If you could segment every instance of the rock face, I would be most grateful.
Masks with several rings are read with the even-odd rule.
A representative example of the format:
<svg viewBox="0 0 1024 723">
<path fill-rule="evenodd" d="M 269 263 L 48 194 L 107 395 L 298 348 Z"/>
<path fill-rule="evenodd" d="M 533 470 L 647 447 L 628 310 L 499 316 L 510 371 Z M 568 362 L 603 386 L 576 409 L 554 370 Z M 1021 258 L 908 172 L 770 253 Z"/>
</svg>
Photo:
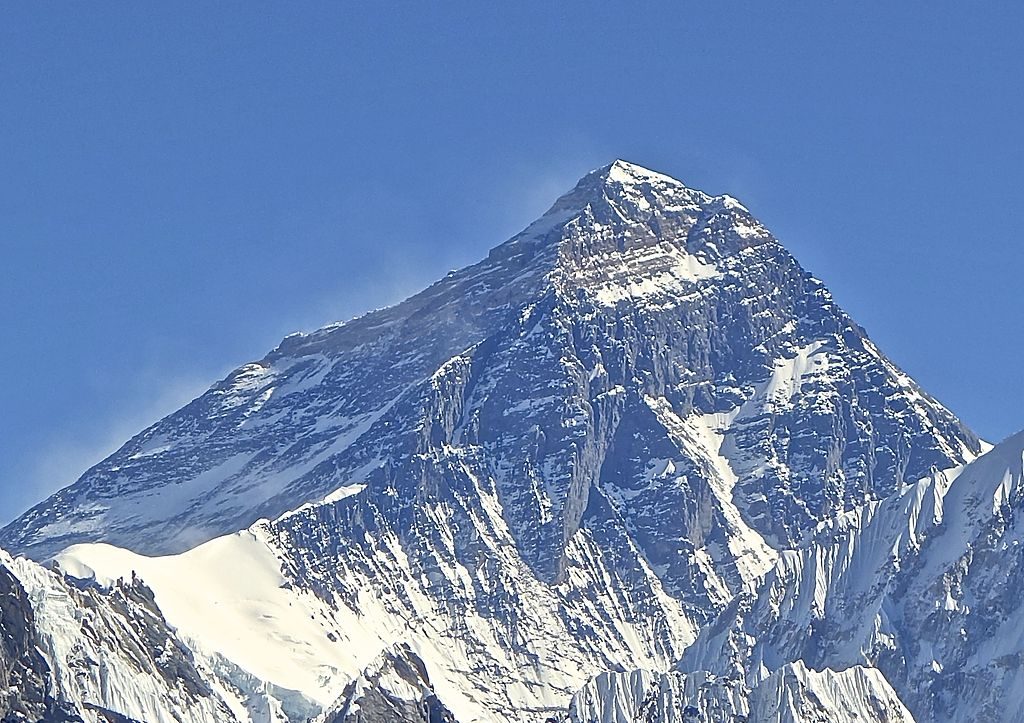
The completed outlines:
<svg viewBox="0 0 1024 723">
<path fill-rule="evenodd" d="M 886 358 L 770 233 L 734 198 L 703 194 L 661 174 L 619 161 L 587 175 L 545 215 L 476 265 L 457 271 L 401 304 L 308 334 L 291 335 L 264 359 L 240 368 L 195 401 L 134 437 L 115 454 L 2 530 L 0 544 L 38 559 L 58 555 L 64 568 L 104 583 L 137 570 L 211 682 L 232 690 L 233 715 L 298 720 L 332 710 L 337 715 L 383 715 L 394 691 L 367 674 L 383 651 L 406 645 L 422 664 L 421 697 L 400 697 L 403 717 L 454 715 L 458 721 L 540 721 L 563 714 L 571 695 L 602 670 L 669 669 L 698 634 L 815 527 L 883 500 L 930 471 L 969 463 L 982 449 L 976 437 Z M 792 667 L 771 683 L 794 697 L 816 673 Z M 181 575 L 203 580 L 202 596 L 181 591 Z M 764 680 L 729 693 L 756 700 Z M 331 708 L 359 692 L 359 712 Z M 841 689 L 868 672 L 828 677 Z M 387 665 L 419 670 L 404 653 Z"/>
</svg>

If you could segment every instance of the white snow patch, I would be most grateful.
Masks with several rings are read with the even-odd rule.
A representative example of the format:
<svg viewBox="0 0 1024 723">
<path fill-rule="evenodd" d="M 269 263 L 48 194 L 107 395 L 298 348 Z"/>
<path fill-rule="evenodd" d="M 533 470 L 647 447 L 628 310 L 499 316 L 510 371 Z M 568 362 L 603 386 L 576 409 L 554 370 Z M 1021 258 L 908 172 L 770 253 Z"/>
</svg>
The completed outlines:
<svg viewBox="0 0 1024 723">
<path fill-rule="evenodd" d="M 80 579 L 93 579 L 107 587 L 118 578 L 129 578 L 133 571 L 153 589 L 157 602 L 169 622 L 201 651 L 220 654 L 262 680 L 301 692 L 324 706 L 340 695 L 343 685 L 383 645 L 377 637 L 349 628 L 350 640 L 346 645 L 329 640 L 324 623 L 324 605 L 320 600 L 287 586 L 279 561 L 256 528 L 215 539 L 178 556 L 148 557 L 103 543 L 74 545 L 55 557 L 63 570 Z"/>
</svg>

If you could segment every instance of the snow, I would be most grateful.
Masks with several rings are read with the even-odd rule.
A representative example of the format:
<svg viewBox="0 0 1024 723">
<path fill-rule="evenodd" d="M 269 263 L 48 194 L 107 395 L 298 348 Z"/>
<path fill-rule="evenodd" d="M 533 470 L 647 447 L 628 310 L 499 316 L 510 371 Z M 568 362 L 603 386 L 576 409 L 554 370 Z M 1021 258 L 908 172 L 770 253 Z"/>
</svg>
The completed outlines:
<svg viewBox="0 0 1024 723">
<path fill-rule="evenodd" d="M 728 547 L 743 580 L 750 583 L 771 568 L 778 555 L 760 534 L 748 525 L 734 499 L 733 490 L 738 478 L 733 463 L 729 456 L 729 446 L 726 434 L 738 411 L 703 415 L 695 414 L 682 419 L 672 411 L 671 404 L 664 398 L 647 397 L 646 401 L 685 453 L 687 458 L 698 462 L 706 471 L 728 527 Z M 716 579 L 715 561 L 707 558 L 705 562 L 710 580 Z M 652 460 L 647 466 L 667 465 L 665 460 Z"/>
<path fill-rule="evenodd" d="M 388 534 L 374 544 L 384 553 L 370 564 L 402 587 L 412 607 L 402 608 L 398 599 L 382 599 L 374 586 L 351 579 L 358 596 L 349 604 L 336 597 L 331 604 L 292 585 L 282 571 L 277 545 L 263 522 L 244 532 L 218 538 L 177 556 L 147 557 L 101 543 L 74 545 L 56 558 L 68 574 L 107 585 L 134 572 L 151 587 L 166 617 L 211 669 L 226 671 L 233 682 L 252 675 L 262 690 L 278 691 L 261 704 L 271 706 L 289 690 L 320 707 L 328 707 L 382 650 L 403 640 L 425 661 L 434 689 L 462 723 L 497 723 L 505 717 L 494 713 L 495 700 L 511 700 L 515 707 L 561 706 L 594 668 L 581 657 L 561 621 L 563 601 L 579 601 L 574 616 L 584 624 L 593 619 L 616 633 L 604 643 L 620 659 L 653 661 L 656 657 L 639 611 L 617 593 L 614 575 L 582 529 L 569 544 L 570 559 L 577 560 L 564 589 L 551 589 L 523 573 L 497 498 L 481 487 L 480 496 L 487 519 L 478 520 L 479 529 L 491 531 L 483 538 L 512 577 L 482 580 L 486 587 L 512 585 L 534 623 L 523 631 L 523 654 L 506 648 L 504 627 L 478 614 L 470 600 L 477 594 L 472 572 L 445 553 L 438 569 L 418 576 L 398 541 Z M 654 572 L 645 566 L 645 575 L 659 604 L 671 617 L 672 649 L 679 650 L 693 638 L 693 628 L 677 601 L 663 590 Z M 456 605 L 457 629 L 430 590 L 451 584 L 462 602 Z M 503 672 L 500 685 L 466 676 L 480 664 L 481 656 Z M 449 511 L 443 506 L 423 511 L 436 518 L 434 527 L 449 534 L 442 547 L 454 548 Z M 522 666 L 537 660 L 577 661 L 563 670 L 540 667 L 531 673 Z M 281 518 L 290 522 L 317 515 L 317 505 L 307 506 Z M 582 590 L 600 590 L 595 602 L 579 595 Z M 340 494 L 352 494 L 359 485 L 347 485 Z"/>
<path fill-rule="evenodd" d="M 804 381 L 810 377 L 824 374 L 828 372 L 829 357 L 822 341 L 815 341 L 810 344 L 796 348 L 794 356 L 776 361 L 772 375 L 759 395 L 778 407 L 787 405 L 799 390 Z"/>
<path fill-rule="evenodd" d="M 839 672 L 829 670 L 815 671 L 798 662 L 783 667 L 750 689 L 735 679 L 712 675 L 706 672 L 658 674 L 643 670 L 601 674 L 587 684 L 572 700 L 569 712 L 569 723 L 687 723 L 698 720 L 728 721 L 732 720 L 771 721 L 779 723 L 814 723 L 843 720 L 865 723 L 913 723 L 913 718 L 886 680 L 875 670 L 858 666 Z"/>
<path fill-rule="evenodd" d="M 325 497 L 321 502 L 328 504 L 340 501 L 357 494 L 366 488 L 366 484 L 349 484 L 339 488 Z M 378 463 L 373 463 L 374 467 Z"/>
<path fill-rule="evenodd" d="M 721 277 L 723 272 L 716 266 L 669 244 L 661 244 L 651 247 L 643 247 L 622 252 L 614 256 L 595 256 L 594 261 L 604 279 L 588 283 L 588 288 L 594 299 L 603 305 L 612 306 L 625 301 L 635 302 L 684 294 L 689 286 Z"/>
<path fill-rule="evenodd" d="M 608 181 L 625 185 L 633 185 L 639 183 L 644 183 L 684 188 L 681 182 L 671 177 L 623 160 L 618 159 L 607 167 L 606 176 Z"/>
<path fill-rule="evenodd" d="M 1007 661 L 1018 660 L 1024 649 L 1019 598 L 1019 551 L 1024 530 L 1018 514 L 1006 514 L 1020 503 L 1024 489 L 1024 436 L 1021 432 L 964 467 L 940 470 L 878 502 L 871 502 L 825 522 L 797 549 L 784 551 L 752 601 L 729 610 L 684 653 L 681 669 L 733 671 L 739 662 L 748 681 L 760 681 L 765 673 L 758 660 L 772 669 L 806 656 L 836 669 L 867 663 L 877 664 L 891 680 L 908 705 L 927 714 L 934 701 L 941 701 L 941 714 L 955 720 L 972 720 L 979 710 L 985 720 L 1012 720 L 1024 697 L 1016 662 L 1005 673 Z M 808 639 L 807 630 L 828 630 L 825 640 Z M 986 680 L 982 687 L 964 687 L 962 680 Z"/>
<path fill-rule="evenodd" d="M 280 563 L 257 528 L 219 538 L 177 556 L 147 557 L 103 543 L 74 545 L 55 558 L 63 570 L 79 579 L 92 579 L 108 587 L 117 578 L 130 578 L 134 571 L 153 589 L 157 602 L 169 622 L 201 650 L 219 653 L 251 674 L 282 687 L 300 691 L 324 706 L 335 700 L 344 684 L 383 645 L 375 635 L 357 634 L 357 629 L 349 629 L 351 646 L 330 641 L 324 621 L 327 612 L 322 601 L 292 589 L 281 572 Z"/>
<path fill-rule="evenodd" d="M 926 428 L 934 430 L 936 438 L 951 457 L 959 456 L 968 461 L 972 460 L 994 448 L 991 443 L 981 440 L 981 453 L 975 453 L 965 445 L 961 444 L 959 449 L 953 449 L 943 436 L 935 428 L 929 407 L 948 413 L 947 409 L 936 401 L 925 395 L 915 381 L 886 358 L 873 342 L 865 339 L 865 346 L 885 367 L 903 391 L 913 402 L 912 407 Z"/>
</svg>

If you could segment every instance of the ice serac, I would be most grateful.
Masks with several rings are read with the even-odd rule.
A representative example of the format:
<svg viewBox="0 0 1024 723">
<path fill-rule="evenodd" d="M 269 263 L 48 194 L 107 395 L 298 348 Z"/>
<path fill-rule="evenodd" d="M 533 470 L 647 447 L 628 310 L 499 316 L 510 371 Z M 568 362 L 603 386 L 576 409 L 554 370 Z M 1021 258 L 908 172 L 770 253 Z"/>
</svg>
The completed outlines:
<svg viewBox="0 0 1024 723">
<path fill-rule="evenodd" d="M 709 671 L 755 684 L 765 675 L 794 660 L 815 668 L 845 669 L 857 665 L 871 665 L 880 670 L 919 721 L 1019 721 L 1024 704 L 1024 587 L 1024 432 L 1010 438 L 962 470 L 937 471 L 883 501 L 870 504 L 824 524 L 798 549 L 785 552 L 756 593 L 739 596 L 684 654 L 680 669 Z"/>
<path fill-rule="evenodd" d="M 605 673 L 598 676 L 574 696 L 569 708 L 568 723 L 696 723 L 700 721 L 726 721 L 766 723 L 817 723 L 825 721 L 847 721 L 861 723 L 914 723 L 914 719 L 879 671 L 857 666 L 840 672 L 830 670 L 812 671 L 799 661 L 781 667 L 750 688 L 740 678 L 715 676 L 702 671 L 693 674 L 635 671 L 628 673 Z"/>
<path fill-rule="evenodd" d="M 54 722 L 74 721 L 77 717 L 72 707 L 57 700 L 53 693 L 49 665 L 38 649 L 35 636 L 34 613 L 23 586 L 7 567 L 0 567 L 0 691 L 0 720 L 28 720 Z"/>
<path fill-rule="evenodd" d="M 587 175 L 546 214 L 475 265 L 456 272 L 394 307 L 286 339 L 263 360 L 242 367 L 189 405 L 142 432 L 84 476 L 4 529 L 0 543 L 41 559 L 75 544 L 60 560 L 107 577 L 138 569 L 173 625 L 205 642 L 292 710 L 330 705 L 382 650 L 406 641 L 418 652 L 441 699 L 459 721 L 539 720 L 561 710 L 578 687 L 603 669 L 669 669 L 700 628 L 774 565 L 778 554 L 823 521 L 885 497 L 934 468 L 961 466 L 981 450 L 977 438 L 882 355 L 826 291 L 741 204 L 727 196 L 711 196 L 636 165 L 618 161 Z M 211 583 L 206 595 L 186 606 L 169 570 L 187 568 Z M 219 582 L 232 576 L 231 559 L 263 587 L 243 599 Z M 262 648 L 224 635 L 234 620 L 249 621 Z M 280 663 L 307 653 L 321 661 L 313 675 Z"/>
<path fill-rule="evenodd" d="M 139 579 L 117 580 L 108 591 L 78 588 L 61 575 L 23 558 L 15 559 L 0 550 L 0 679 L 5 683 L 0 708 L 4 721 L 91 722 L 133 723 L 226 723 L 239 720 L 228 701 L 234 700 L 169 627 L 153 600 L 153 594 Z"/>
</svg>

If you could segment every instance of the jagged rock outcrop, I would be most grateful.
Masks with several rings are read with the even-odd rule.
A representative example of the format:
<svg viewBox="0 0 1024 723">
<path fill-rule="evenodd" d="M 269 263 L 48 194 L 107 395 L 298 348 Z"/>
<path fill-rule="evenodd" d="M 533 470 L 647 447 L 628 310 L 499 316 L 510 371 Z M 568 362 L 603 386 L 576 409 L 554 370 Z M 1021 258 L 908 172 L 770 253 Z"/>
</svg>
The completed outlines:
<svg viewBox="0 0 1024 723">
<path fill-rule="evenodd" d="M 658 174 L 619 161 L 587 176 L 545 216 L 476 265 L 454 273 L 402 304 L 306 335 L 292 335 L 263 360 L 239 369 L 196 401 L 141 433 L 70 486 L 5 528 L 0 543 L 42 557 L 75 542 L 102 540 L 151 554 L 179 551 L 314 500 L 388 462 L 453 445 L 481 448 L 495 472 L 495 482 L 524 558 L 549 581 L 562 573 L 564 544 L 581 525 L 592 489 L 604 483 L 601 473 L 621 417 L 641 415 L 661 399 L 679 419 L 712 414 L 727 415 L 723 442 L 736 449 L 737 498 L 749 524 L 780 544 L 827 514 L 888 493 L 901 484 L 978 452 L 977 439 L 882 356 L 826 292 L 739 203 L 727 196 L 712 197 Z M 687 534 L 699 542 L 708 531 L 698 526 Z"/>
<path fill-rule="evenodd" d="M 400 645 L 385 651 L 357 678 L 348 685 L 340 700 L 321 716 L 325 723 L 456 723 L 454 716 L 444 705 L 432 687 L 424 662 L 406 645 Z"/>
</svg>

